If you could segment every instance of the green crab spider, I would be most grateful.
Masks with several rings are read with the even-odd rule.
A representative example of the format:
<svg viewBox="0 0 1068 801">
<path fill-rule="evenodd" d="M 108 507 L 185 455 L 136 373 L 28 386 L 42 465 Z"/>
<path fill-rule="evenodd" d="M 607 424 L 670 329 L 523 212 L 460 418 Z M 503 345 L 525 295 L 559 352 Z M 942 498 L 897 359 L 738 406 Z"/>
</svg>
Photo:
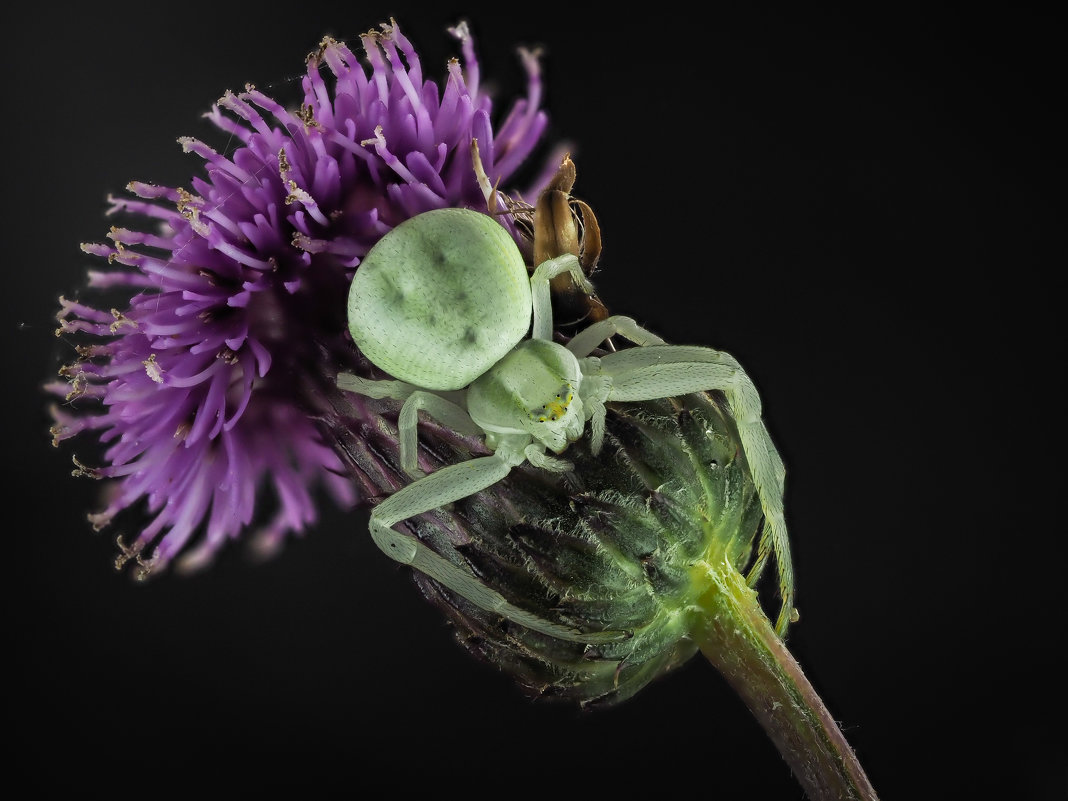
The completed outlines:
<svg viewBox="0 0 1068 801">
<path fill-rule="evenodd" d="M 529 275 L 520 251 L 507 231 L 489 215 L 467 209 L 449 208 L 424 212 L 398 225 L 371 249 L 356 272 L 348 297 L 348 323 L 354 342 L 374 365 L 396 380 L 369 380 L 350 374 L 338 375 L 339 388 L 366 396 L 404 401 L 397 421 L 401 468 L 415 480 L 373 508 L 369 526 L 373 541 L 388 557 L 417 569 L 479 607 L 537 631 L 571 641 L 592 643 L 623 639 L 627 631 L 584 632 L 541 618 L 512 604 L 470 572 L 440 556 L 412 534 L 393 529 L 402 521 L 465 498 L 497 483 L 524 462 L 552 472 L 570 472 L 574 465 L 556 457 L 582 436 L 588 421 L 593 454 L 602 448 L 608 402 L 649 400 L 720 389 L 728 399 L 776 552 L 782 557 L 786 531 L 782 509 L 784 466 L 761 419 L 761 403 L 753 383 L 732 356 L 707 348 L 669 345 L 627 316 L 612 316 L 588 326 L 564 345 L 554 342 L 549 282 L 566 271 L 585 292 L 593 291 L 575 256 L 569 254 L 545 261 Z M 420 409 L 461 434 L 483 437 L 491 455 L 447 466 L 427 475 L 418 468 L 417 423 Z M 591 355 L 604 340 L 618 334 L 640 346 L 598 356 Z"/>
</svg>

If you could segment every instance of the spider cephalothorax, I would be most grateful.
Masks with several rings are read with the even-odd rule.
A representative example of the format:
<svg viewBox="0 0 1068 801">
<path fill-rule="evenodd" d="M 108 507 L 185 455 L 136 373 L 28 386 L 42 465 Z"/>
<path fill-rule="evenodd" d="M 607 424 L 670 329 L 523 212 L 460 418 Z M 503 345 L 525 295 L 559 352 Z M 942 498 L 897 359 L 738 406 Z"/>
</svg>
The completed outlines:
<svg viewBox="0 0 1068 801">
<path fill-rule="evenodd" d="M 606 402 L 648 400 L 721 389 L 730 405 L 773 540 L 786 537 L 782 511 L 784 469 L 760 416 L 760 401 L 750 380 L 732 356 L 706 348 L 669 345 L 625 316 L 612 316 L 594 323 L 563 344 L 554 341 L 549 281 L 565 273 L 586 292 L 593 293 L 577 257 L 571 253 L 544 261 L 529 276 L 515 242 L 492 216 L 471 210 L 451 208 L 425 212 L 398 225 L 370 251 L 357 270 L 349 295 L 349 326 L 357 347 L 395 380 L 370 380 L 347 374 L 338 377 L 340 388 L 371 397 L 403 400 L 398 422 L 401 467 L 415 480 L 374 508 L 370 520 L 371 537 L 386 554 L 423 572 L 476 605 L 537 631 L 568 640 L 596 643 L 628 636 L 624 631 L 581 632 L 516 607 L 468 571 L 442 558 L 414 536 L 392 528 L 404 520 L 469 496 L 495 484 L 524 462 L 555 473 L 573 470 L 571 463 L 546 453 L 560 454 L 590 426 L 591 450 L 598 453 L 605 433 Z M 422 474 L 417 464 L 417 422 L 420 409 L 461 434 L 483 437 L 492 454 Z M 607 339 L 617 334 L 640 346 L 596 356 L 590 355 Z"/>
</svg>

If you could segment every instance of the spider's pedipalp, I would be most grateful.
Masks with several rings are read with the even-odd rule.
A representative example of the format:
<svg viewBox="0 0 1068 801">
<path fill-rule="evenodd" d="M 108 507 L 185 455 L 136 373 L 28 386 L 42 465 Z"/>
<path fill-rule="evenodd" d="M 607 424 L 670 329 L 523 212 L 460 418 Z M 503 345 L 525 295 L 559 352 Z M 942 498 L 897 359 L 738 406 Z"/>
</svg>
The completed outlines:
<svg viewBox="0 0 1068 801">
<path fill-rule="evenodd" d="M 403 404 L 398 419 L 399 449 L 402 469 L 412 478 L 420 478 L 425 474 L 418 466 L 418 451 L 417 434 L 418 412 L 423 409 L 437 420 L 458 433 L 470 436 L 481 436 L 484 432 L 471 418 L 464 408 L 430 391 L 416 390 L 410 394 Z"/>
</svg>

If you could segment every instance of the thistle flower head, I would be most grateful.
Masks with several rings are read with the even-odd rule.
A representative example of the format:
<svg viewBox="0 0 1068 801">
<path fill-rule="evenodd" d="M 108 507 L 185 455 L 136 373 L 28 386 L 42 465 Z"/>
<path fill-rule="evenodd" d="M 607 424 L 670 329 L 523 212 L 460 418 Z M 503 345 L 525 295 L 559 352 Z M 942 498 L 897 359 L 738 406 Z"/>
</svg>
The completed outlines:
<svg viewBox="0 0 1068 801">
<path fill-rule="evenodd" d="M 545 128 L 537 63 L 524 53 L 529 92 L 495 130 L 490 99 L 480 88 L 478 63 L 465 25 L 451 29 L 461 43 L 463 62 L 451 60 L 443 86 L 424 79 L 420 59 L 395 23 L 362 36 L 366 65 L 343 43 L 328 38 L 308 57 L 301 107 L 291 110 L 252 86 L 223 96 L 206 116 L 237 146 L 223 153 L 196 139 L 181 138 L 182 148 L 203 160 L 204 171 L 186 189 L 131 182 L 128 197 L 111 199 L 111 211 L 136 221 L 131 227 L 112 226 L 107 242 L 82 245 L 85 252 L 106 259 L 108 267 L 89 272 L 89 288 L 122 296 L 115 306 L 61 299 L 57 334 L 76 343 L 78 358 L 49 389 L 64 399 L 54 410 L 54 442 L 89 433 L 102 445 L 102 465 L 89 467 L 76 461 L 75 473 L 110 480 L 103 509 L 89 517 L 95 527 L 107 526 L 118 513 L 143 504 L 151 518 L 131 542 L 123 545 L 117 565 L 136 559 L 141 577 L 177 558 L 187 568 L 209 561 L 223 543 L 241 534 L 257 517 L 266 491 L 273 490 L 278 510 L 258 531 L 258 547 L 271 551 L 290 532 L 300 532 L 317 518 L 312 489 L 321 484 L 340 504 L 352 503 L 360 493 L 304 408 L 307 387 L 324 380 L 318 367 L 325 361 L 352 368 L 355 357 L 345 331 L 343 295 L 361 258 L 386 231 L 419 212 L 447 206 L 486 207 L 471 161 L 470 144 L 476 138 L 489 180 L 506 182 L 528 156 Z"/>
<path fill-rule="evenodd" d="M 224 154 L 190 137 L 179 140 L 207 169 L 186 189 L 132 182 L 129 198 L 112 200 L 112 213 L 131 216 L 139 225 L 111 228 L 107 242 L 82 246 L 87 253 L 107 259 L 109 268 L 90 272 L 89 288 L 121 297 L 113 306 L 61 299 L 59 334 L 76 342 L 79 359 L 60 371 L 67 381 L 50 387 L 65 400 L 55 408 L 54 440 L 93 433 L 102 447 L 102 464 L 88 467 L 76 459 L 76 473 L 109 480 L 103 509 L 89 517 L 100 528 L 131 507 L 145 506 L 150 520 L 129 543 L 119 539 L 119 568 L 133 560 L 141 578 L 175 560 L 185 568 L 205 564 L 222 545 L 262 518 L 264 492 L 273 491 L 277 511 L 258 531 L 257 545 L 268 552 L 317 518 L 313 490 L 322 485 L 340 504 L 386 496 L 412 480 L 398 460 L 398 404 L 392 399 L 345 394 L 336 384 L 340 371 L 369 376 L 375 372 L 348 335 L 345 297 L 359 262 L 385 233 L 419 213 L 442 207 L 507 208 L 498 218 L 531 261 L 560 255 L 537 250 L 579 247 L 565 204 L 550 215 L 494 187 L 510 178 L 534 148 L 546 125 L 536 61 L 527 53 L 528 93 L 495 130 L 466 27 L 458 26 L 466 70 L 452 60 L 443 87 L 423 79 L 421 63 L 395 23 L 363 36 L 366 67 L 344 44 L 328 39 L 309 57 L 301 106 L 293 111 L 253 87 L 224 95 L 206 116 L 237 146 Z M 513 674 L 531 693 L 590 702 L 619 702 L 694 653 L 694 613 L 715 559 L 749 569 L 754 582 L 775 549 L 760 532 L 762 512 L 729 408 L 713 396 L 697 396 L 637 404 L 609 404 L 601 454 L 584 440 L 568 446 L 575 473 L 566 477 L 525 464 L 485 491 L 403 522 L 423 544 L 541 622 L 543 631 L 612 632 L 612 639 L 562 641 L 474 605 L 425 574 L 413 573 L 426 596 L 446 609 L 463 644 Z M 486 442 L 430 420 L 419 426 L 420 462 L 432 469 L 487 453 Z M 592 210 L 582 206 L 584 266 L 592 270 L 600 247 Z M 563 198 L 575 177 L 547 172 L 529 193 Z M 599 301 L 582 292 L 580 312 L 607 313 Z"/>
<path fill-rule="evenodd" d="M 758 392 L 732 356 L 698 346 L 673 347 L 627 317 L 610 315 L 588 281 L 600 254 L 600 227 L 589 206 L 570 197 L 575 165 L 554 160 L 530 190 L 535 206 L 500 188 L 530 154 L 545 127 L 537 63 L 525 53 L 529 90 L 495 131 L 467 29 L 458 25 L 466 71 L 453 59 L 443 87 L 424 79 L 416 52 L 394 23 L 362 36 L 366 66 L 344 44 L 328 38 L 309 56 L 300 107 L 292 110 L 250 85 L 240 94 L 226 93 L 206 116 L 237 146 L 222 153 L 192 137 L 179 140 L 206 168 L 186 189 L 133 182 L 110 210 L 138 223 L 111 227 L 107 242 L 82 246 L 110 266 L 89 273 L 89 288 L 120 299 L 112 303 L 60 299 L 58 336 L 68 337 L 79 356 L 48 389 L 65 399 L 54 407 L 53 442 L 88 433 L 101 445 L 100 465 L 75 461 L 75 474 L 108 480 L 104 508 L 89 518 L 99 529 L 133 506 L 147 508 L 148 522 L 129 543 L 120 535 L 117 568 L 134 561 L 142 578 L 172 562 L 196 568 L 259 519 L 268 487 L 278 507 L 255 540 L 267 552 L 314 521 L 318 485 L 343 504 L 391 496 L 371 514 L 371 540 L 411 571 L 424 596 L 445 610 L 462 645 L 509 674 L 532 696 L 598 704 L 618 703 L 702 650 L 744 697 L 813 797 L 875 799 L 874 791 L 831 717 L 776 634 L 753 587 L 773 559 L 778 572 L 780 634 L 797 618 L 782 502 L 785 468 L 763 424 Z M 378 363 L 362 324 L 419 307 L 383 338 L 404 347 Z M 426 339 L 441 338 L 446 313 L 464 345 L 407 373 Z M 358 288 L 391 260 L 420 292 L 407 292 L 400 279 L 366 303 Z M 367 256 L 378 240 L 411 217 L 448 206 L 488 210 L 507 233 L 481 215 L 451 211 L 422 216 Z M 491 307 L 498 310 L 503 348 L 475 348 Z M 460 278 L 483 292 L 433 292 Z M 418 247 L 389 249 L 415 229 Z M 434 380 L 425 390 L 406 382 L 423 373 Z M 350 322 L 345 300 L 351 285 L 357 300 Z M 501 300 L 510 285 L 521 300 L 509 306 Z M 474 368 L 454 383 L 459 364 Z M 504 266 L 510 281 L 493 287 Z"/>
</svg>

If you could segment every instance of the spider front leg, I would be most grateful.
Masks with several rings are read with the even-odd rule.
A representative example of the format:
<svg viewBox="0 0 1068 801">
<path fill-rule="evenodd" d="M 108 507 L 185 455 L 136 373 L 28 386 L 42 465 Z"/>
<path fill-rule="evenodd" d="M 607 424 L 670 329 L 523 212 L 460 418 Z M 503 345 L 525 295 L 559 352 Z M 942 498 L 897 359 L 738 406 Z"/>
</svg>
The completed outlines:
<svg viewBox="0 0 1068 801">
<path fill-rule="evenodd" d="M 462 400 L 462 393 L 438 393 L 422 390 L 410 384 L 392 380 L 369 380 L 350 374 L 340 374 L 337 383 L 341 389 L 376 398 L 390 398 L 404 401 L 398 419 L 399 455 L 402 470 L 412 478 L 420 478 L 426 474 L 418 467 L 418 441 L 417 437 L 418 413 L 421 409 L 452 430 L 467 436 L 481 436 L 484 432 L 475 424 L 462 406 L 446 397 L 446 394 Z"/>
<path fill-rule="evenodd" d="M 793 609 L 793 579 L 783 506 L 785 468 L 761 417 L 762 405 L 755 386 L 736 360 L 729 354 L 701 347 L 661 345 L 619 351 L 588 362 L 591 375 L 603 382 L 603 401 L 642 401 L 712 390 L 722 391 L 726 397 L 737 426 L 740 441 L 765 517 L 765 536 L 758 559 L 768 555 L 764 542 L 769 542 L 776 556 L 783 607 L 776 627 L 781 631 Z"/>
<path fill-rule="evenodd" d="M 578 333 L 567 343 L 566 348 L 578 358 L 586 357 L 603 342 L 615 334 L 619 334 L 640 346 L 661 345 L 665 344 L 663 339 L 638 325 L 634 319 L 626 316 L 616 315 L 595 323 Z M 602 391 L 603 379 L 599 384 L 596 378 L 583 389 L 583 399 L 591 425 L 591 451 L 595 456 L 602 449 L 606 420 L 606 410 Z"/>
<path fill-rule="evenodd" d="M 614 315 L 591 325 L 574 336 L 567 344 L 566 348 L 579 358 L 587 356 L 602 342 L 614 335 L 618 334 L 639 345 L 645 346 L 666 344 L 663 339 L 638 325 L 634 319 L 626 316 Z"/>
<path fill-rule="evenodd" d="M 550 290 L 550 283 L 553 278 L 565 273 L 570 273 L 576 285 L 588 294 L 593 294 L 593 287 L 583 272 L 578 258 L 572 254 L 566 254 L 542 263 L 535 269 L 530 279 L 533 319 L 531 339 L 552 340 L 553 323 Z"/>
<path fill-rule="evenodd" d="M 417 435 L 418 413 L 421 408 L 447 427 L 458 433 L 469 436 L 479 436 L 484 433 L 462 407 L 432 392 L 419 390 L 412 393 L 405 401 L 398 418 L 399 447 L 401 466 L 408 475 L 414 478 L 419 478 L 425 475 L 418 465 L 418 446 Z"/>
<path fill-rule="evenodd" d="M 530 446 L 518 453 L 507 451 L 445 467 L 403 488 L 375 507 L 370 518 L 370 530 L 373 540 L 381 550 L 396 561 L 413 567 L 484 610 L 500 615 L 511 621 L 548 635 L 575 642 L 596 643 L 625 639 L 627 632 L 602 632 L 584 633 L 540 617 L 512 604 L 470 572 L 442 557 L 411 534 L 394 530 L 393 526 L 409 518 L 465 498 L 491 486 L 505 478 L 513 467 L 522 463 L 530 450 L 541 446 Z"/>
</svg>

